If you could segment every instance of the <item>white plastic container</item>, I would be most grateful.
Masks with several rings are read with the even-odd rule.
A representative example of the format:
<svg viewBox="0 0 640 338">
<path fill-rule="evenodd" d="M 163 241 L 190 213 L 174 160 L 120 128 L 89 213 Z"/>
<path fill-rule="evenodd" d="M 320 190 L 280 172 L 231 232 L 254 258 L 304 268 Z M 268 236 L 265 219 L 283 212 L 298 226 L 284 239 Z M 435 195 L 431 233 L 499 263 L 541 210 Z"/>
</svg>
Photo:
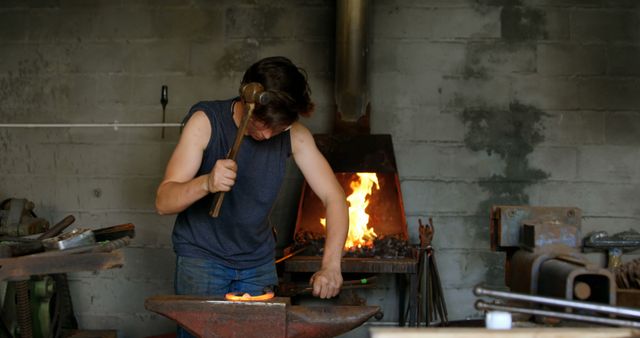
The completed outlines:
<svg viewBox="0 0 640 338">
<path fill-rule="evenodd" d="M 512 318 L 511 313 L 502 311 L 490 311 L 486 313 L 485 324 L 487 329 L 502 330 L 507 330 L 511 329 L 512 325 Z"/>
</svg>

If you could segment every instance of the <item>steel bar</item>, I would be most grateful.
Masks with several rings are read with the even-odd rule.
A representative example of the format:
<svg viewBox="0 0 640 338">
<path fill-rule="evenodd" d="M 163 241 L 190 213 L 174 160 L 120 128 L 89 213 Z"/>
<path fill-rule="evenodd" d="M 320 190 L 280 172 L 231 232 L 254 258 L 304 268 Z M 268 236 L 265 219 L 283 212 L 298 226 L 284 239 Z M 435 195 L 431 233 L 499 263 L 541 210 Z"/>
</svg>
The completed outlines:
<svg viewBox="0 0 640 338">
<path fill-rule="evenodd" d="M 432 265 L 431 271 L 433 275 L 437 292 L 437 301 L 436 305 L 438 306 L 440 317 L 441 322 L 448 323 L 448 314 L 444 297 L 444 293 L 437 266 L 435 258 L 435 253 L 433 250 L 430 256 L 430 261 Z"/>
<path fill-rule="evenodd" d="M 513 307 L 487 303 L 479 299 L 475 304 L 475 308 L 479 310 L 494 310 L 527 314 L 565 319 L 586 322 L 617 326 L 632 327 L 640 328 L 640 322 L 631 320 L 617 319 L 576 314 L 572 313 L 551 311 L 529 308 Z"/>
<path fill-rule="evenodd" d="M 281 262 L 286 260 L 306 250 L 309 246 L 310 245 L 306 245 L 280 258 L 275 261 L 275 264 L 281 263 Z"/>
<path fill-rule="evenodd" d="M 478 286 L 474 288 L 474 294 L 477 296 L 487 296 L 505 299 L 518 300 L 562 307 L 570 307 L 576 309 L 580 309 L 623 316 L 636 318 L 640 319 L 640 310 L 637 310 L 629 308 L 619 307 L 595 303 L 576 301 L 531 295 L 486 289 Z"/>
</svg>

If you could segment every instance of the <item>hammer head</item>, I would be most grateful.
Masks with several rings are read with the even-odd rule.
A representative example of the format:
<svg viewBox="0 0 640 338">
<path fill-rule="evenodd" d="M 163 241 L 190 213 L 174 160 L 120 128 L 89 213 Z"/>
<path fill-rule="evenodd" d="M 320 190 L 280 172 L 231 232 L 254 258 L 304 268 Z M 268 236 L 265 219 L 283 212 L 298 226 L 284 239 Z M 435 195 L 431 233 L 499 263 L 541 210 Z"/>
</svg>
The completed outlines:
<svg viewBox="0 0 640 338">
<path fill-rule="evenodd" d="M 246 103 L 257 103 L 261 105 L 265 105 L 269 103 L 269 93 L 265 92 L 264 88 L 260 83 L 256 82 L 251 82 L 242 85 L 240 89 L 240 96 L 242 101 Z"/>
</svg>

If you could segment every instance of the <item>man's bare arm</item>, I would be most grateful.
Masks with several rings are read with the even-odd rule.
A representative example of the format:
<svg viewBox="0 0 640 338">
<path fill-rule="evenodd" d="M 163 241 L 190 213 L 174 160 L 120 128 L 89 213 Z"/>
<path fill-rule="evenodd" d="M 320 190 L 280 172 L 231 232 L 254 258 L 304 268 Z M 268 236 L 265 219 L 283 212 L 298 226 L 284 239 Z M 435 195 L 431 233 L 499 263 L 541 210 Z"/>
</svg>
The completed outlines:
<svg viewBox="0 0 640 338">
<path fill-rule="evenodd" d="M 299 123 L 295 123 L 291 130 L 292 147 L 294 158 L 309 185 L 325 206 L 327 218 L 327 233 L 321 270 L 312 275 L 313 294 L 322 298 L 328 298 L 333 297 L 339 293 L 342 283 L 341 266 L 341 259 L 348 229 L 348 210 L 344 192 L 327 161 L 317 148 L 309 130 Z"/>
<path fill-rule="evenodd" d="M 211 136 L 211 129 L 209 121 L 204 112 L 198 110 L 189 120 L 185 127 L 178 143 L 168 163 L 164 178 L 157 189 L 156 202 L 156 208 L 159 214 L 173 214 L 181 212 L 196 201 L 202 198 L 211 192 L 228 191 L 235 181 L 237 167 L 234 161 L 228 160 L 218 160 L 211 173 L 195 177 L 202 161 L 204 151 Z"/>
</svg>

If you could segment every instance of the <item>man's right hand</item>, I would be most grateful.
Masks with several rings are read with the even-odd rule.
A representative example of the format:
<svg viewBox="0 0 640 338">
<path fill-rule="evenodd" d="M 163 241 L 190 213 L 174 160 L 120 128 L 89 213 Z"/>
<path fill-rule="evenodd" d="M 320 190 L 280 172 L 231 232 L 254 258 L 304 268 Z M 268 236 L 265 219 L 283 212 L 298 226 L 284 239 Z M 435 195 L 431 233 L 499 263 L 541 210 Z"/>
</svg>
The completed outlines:
<svg viewBox="0 0 640 338">
<path fill-rule="evenodd" d="M 235 184 L 235 180 L 237 175 L 237 166 L 236 162 L 230 159 L 222 159 L 217 161 L 213 168 L 208 177 L 208 190 L 213 193 L 221 191 L 225 192 L 231 190 L 231 187 Z"/>
</svg>

